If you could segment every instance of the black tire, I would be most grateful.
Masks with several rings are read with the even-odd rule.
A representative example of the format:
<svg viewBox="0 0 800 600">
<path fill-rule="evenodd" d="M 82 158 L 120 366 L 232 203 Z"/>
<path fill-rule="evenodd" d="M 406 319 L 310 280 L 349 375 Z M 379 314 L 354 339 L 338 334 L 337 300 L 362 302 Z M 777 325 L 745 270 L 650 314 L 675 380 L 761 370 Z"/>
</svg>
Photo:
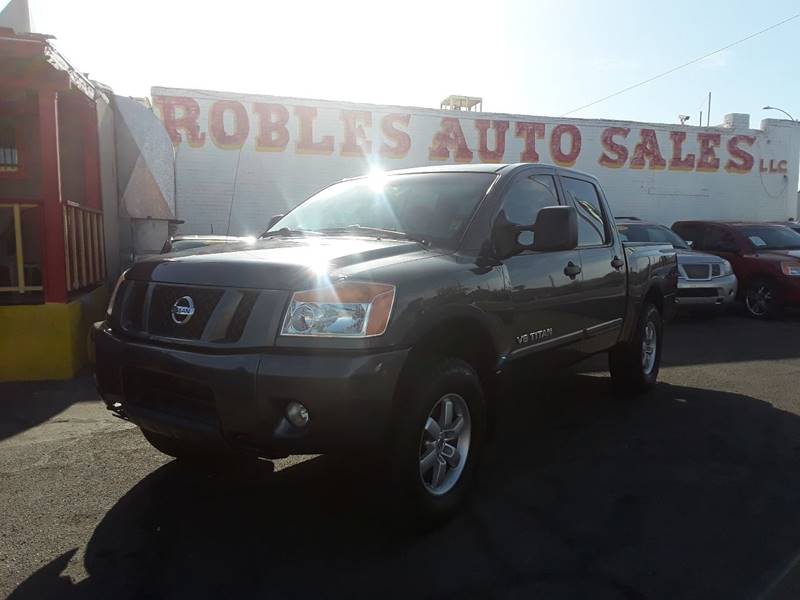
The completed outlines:
<svg viewBox="0 0 800 600">
<path fill-rule="evenodd" d="M 767 320 L 779 316 L 781 311 L 781 307 L 778 301 L 777 294 L 774 285 L 770 282 L 766 280 L 756 280 L 748 285 L 744 293 L 744 304 L 747 314 L 751 317 L 760 320 Z"/>
<path fill-rule="evenodd" d="M 486 410 L 482 386 L 477 374 L 469 364 L 455 358 L 429 362 L 429 368 L 412 369 L 397 399 L 396 423 L 390 455 L 394 488 L 402 497 L 401 512 L 416 519 L 416 524 L 423 527 L 435 524 L 451 516 L 463 501 L 471 487 L 484 443 L 486 430 Z M 459 451 L 459 466 L 451 468 L 454 457 L 437 444 L 451 444 L 447 441 L 431 443 L 432 436 L 427 432 L 426 424 L 433 411 L 442 411 L 447 400 L 463 409 L 461 415 L 455 412 L 455 406 L 450 412 L 458 415 L 450 420 L 454 424 L 460 419 L 470 427 L 461 431 L 469 431 L 466 458 Z M 422 473 L 422 459 L 434 451 L 438 452 L 432 470 Z M 441 461 L 447 464 L 436 493 L 433 478 Z M 433 421 L 443 421 L 442 412 L 434 412 Z M 451 448 L 463 443 L 460 437 L 452 443 Z M 465 419 L 464 407 L 467 411 Z"/>
<path fill-rule="evenodd" d="M 651 303 L 646 303 L 643 307 L 634 337 L 630 342 L 620 344 L 609 352 L 609 368 L 615 387 L 627 394 L 637 395 L 648 392 L 656 383 L 660 367 L 663 333 L 662 317 L 657 307 Z M 655 338 L 653 363 L 645 360 L 645 342 L 650 331 L 654 332 Z"/>
</svg>

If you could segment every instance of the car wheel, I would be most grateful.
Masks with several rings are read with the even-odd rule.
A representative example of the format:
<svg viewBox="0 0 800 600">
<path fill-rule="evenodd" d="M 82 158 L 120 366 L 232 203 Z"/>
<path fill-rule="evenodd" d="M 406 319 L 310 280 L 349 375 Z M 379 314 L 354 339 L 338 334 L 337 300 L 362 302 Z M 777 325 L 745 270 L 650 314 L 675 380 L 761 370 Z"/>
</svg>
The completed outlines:
<svg viewBox="0 0 800 600">
<path fill-rule="evenodd" d="M 763 281 L 757 281 L 748 286 L 745 292 L 745 307 L 750 317 L 758 319 L 768 319 L 775 316 L 779 313 L 779 306 L 777 302 L 777 297 L 774 288 L 769 282 Z"/>
<path fill-rule="evenodd" d="M 398 425 L 395 432 L 391 458 L 393 478 L 397 489 L 404 497 L 403 509 L 408 509 L 422 524 L 438 522 L 452 515 L 469 491 L 484 441 L 486 423 L 484 397 L 479 378 L 470 365 L 461 360 L 446 359 L 424 372 L 415 371 L 411 384 L 404 387 L 398 399 Z"/>
<path fill-rule="evenodd" d="M 617 346 L 609 354 L 609 368 L 614 384 L 622 391 L 633 394 L 641 394 L 650 390 L 656 382 L 660 367 L 663 327 L 661 315 L 658 309 L 655 305 L 649 303 L 644 305 L 634 338 L 629 342 Z"/>
</svg>

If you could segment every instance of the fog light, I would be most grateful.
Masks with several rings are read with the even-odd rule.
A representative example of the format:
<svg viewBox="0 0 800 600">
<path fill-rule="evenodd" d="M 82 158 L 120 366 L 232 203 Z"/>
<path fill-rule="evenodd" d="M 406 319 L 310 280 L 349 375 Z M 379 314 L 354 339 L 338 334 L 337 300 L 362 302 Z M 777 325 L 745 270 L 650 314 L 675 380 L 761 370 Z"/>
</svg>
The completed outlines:
<svg viewBox="0 0 800 600">
<path fill-rule="evenodd" d="M 303 427 L 307 425 L 309 421 L 309 416 L 308 409 L 302 404 L 296 401 L 291 401 L 287 406 L 286 411 L 286 415 L 289 421 L 296 427 Z"/>
</svg>

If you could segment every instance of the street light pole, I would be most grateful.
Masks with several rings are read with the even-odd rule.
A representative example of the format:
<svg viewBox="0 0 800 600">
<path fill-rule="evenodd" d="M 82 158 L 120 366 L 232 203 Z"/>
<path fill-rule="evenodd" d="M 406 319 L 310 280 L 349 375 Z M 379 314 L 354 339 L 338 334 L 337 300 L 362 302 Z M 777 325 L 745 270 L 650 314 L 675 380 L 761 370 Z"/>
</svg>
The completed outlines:
<svg viewBox="0 0 800 600">
<path fill-rule="evenodd" d="M 789 117 L 792 121 L 796 121 L 793 116 L 784 110 L 780 108 L 767 105 L 763 107 L 763 110 L 776 110 L 783 113 L 784 114 Z"/>
</svg>

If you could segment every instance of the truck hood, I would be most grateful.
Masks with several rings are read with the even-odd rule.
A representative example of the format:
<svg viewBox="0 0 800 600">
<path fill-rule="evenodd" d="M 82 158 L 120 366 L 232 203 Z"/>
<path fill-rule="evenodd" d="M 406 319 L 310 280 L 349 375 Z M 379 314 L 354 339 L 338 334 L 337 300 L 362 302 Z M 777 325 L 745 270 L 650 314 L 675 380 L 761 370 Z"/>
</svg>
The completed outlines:
<svg viewBox="0 0 800 600">
<path fill-rule="evenodd" d="M 724 259 L 718 256 L 698 251 L 682 249 L 675 249 L 679 264 L 707 264 L 722 263 Z"/>
<path fill-rule="evenodd" d="M 340 236 L 306 236 L 287 238 L 271 238 L 251 244 L 226 244 L 149 258 L 135 264 L 126 275 L 127 279 L 179 284 L 281 290 L 307 289 L 340 277 L 338 271 L 356 265 L 368 270 L 370 265 L 379 266 L 410 260 L 414 260 L 437 253 L 427 249 L 419 243 L 403 240 Z"/>
<path fill-rule="evenodd" d="M 757 252 L 751 255 L 764 260 L 771 260 L 776 261 L 780 260 L 784 261 L 793 259 L 796 260 L 800 260 L 800 250 L 762 250 L 764 251 Z"/>
</svg>

